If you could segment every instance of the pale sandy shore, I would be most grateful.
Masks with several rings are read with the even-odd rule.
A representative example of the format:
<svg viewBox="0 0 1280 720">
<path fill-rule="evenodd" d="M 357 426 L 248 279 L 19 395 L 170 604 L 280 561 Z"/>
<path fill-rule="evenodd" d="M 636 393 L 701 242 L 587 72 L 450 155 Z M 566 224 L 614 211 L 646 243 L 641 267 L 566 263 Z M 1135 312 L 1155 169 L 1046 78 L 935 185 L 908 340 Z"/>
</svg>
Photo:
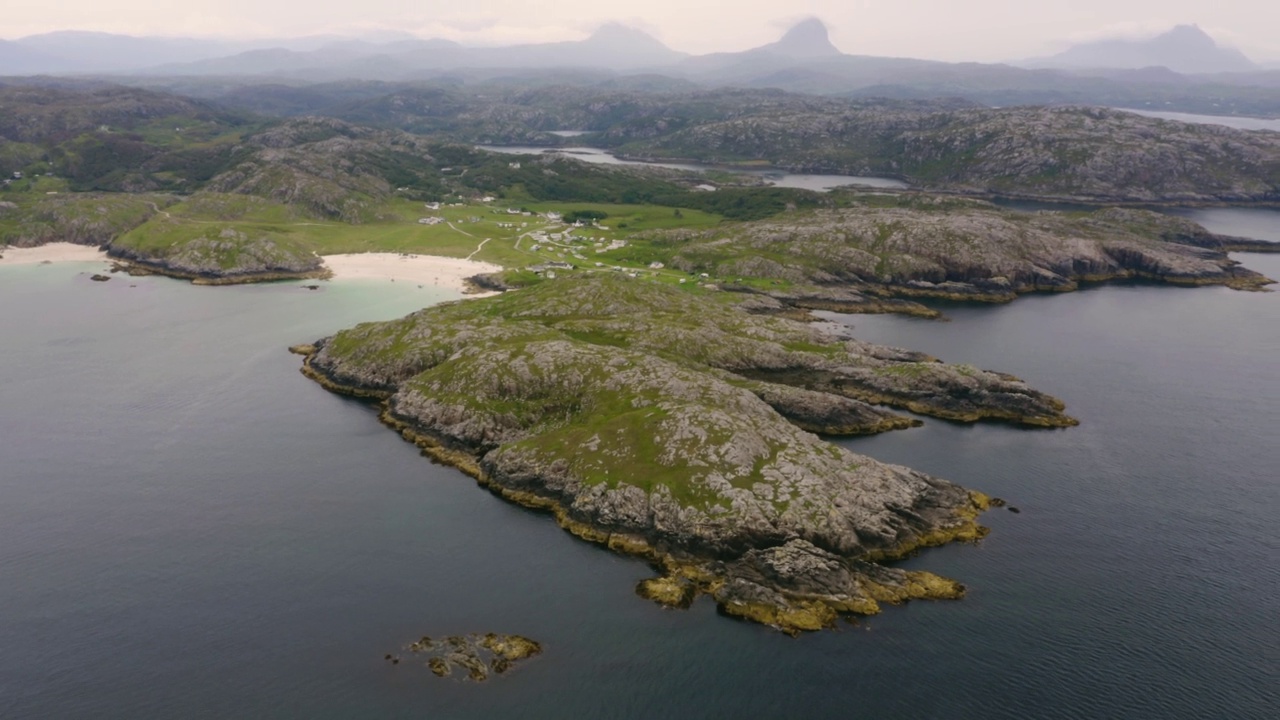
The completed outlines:
<svg viewBox="0 0 1280 720">
<path fill-rule="evenodd" d="M 396 253 L 360 253 L 323 256 L 324 263 L 333 273 L 333 280 L 370 279 L 409 283 L 426 287 L 437 287 L 461 291 L 466 289 L 465 279 L 474 275 L 502 271 L 502 267 L 494 264 L 455 258 L 427 255 L 404 255 Z M 65 243 L 52 243 L 33 248 L 0 248 L 0 266 L 69 262 L 109 262 L 108 254 L 94 247 Z"/>
<path fill-rule="evenodd" d="M 455 258 L 427 255 L 403 255 L 396 253 L 361 253 L 323 256 L 324 263 L 334 274 L 334 280 L 353 279 L 381 279 L 390 281 L 410 283 L 427 287 L 440 287 L 462 291 L 465 286 L 464 280 L 474 275 L 501 271 L 502 267 L 494 264 Z"/>
<path fill-rule="evenodd" d="M 95 247 L 65 243 L 51 243 L 42 246 L 31 248 L 22 248 L 6 247 L 0 248 L 0 266 L 39 264 L 47 262 L 89 262 L 100 261 L 105 263 L 108 259 L 106 253 Z"/>
</svg>

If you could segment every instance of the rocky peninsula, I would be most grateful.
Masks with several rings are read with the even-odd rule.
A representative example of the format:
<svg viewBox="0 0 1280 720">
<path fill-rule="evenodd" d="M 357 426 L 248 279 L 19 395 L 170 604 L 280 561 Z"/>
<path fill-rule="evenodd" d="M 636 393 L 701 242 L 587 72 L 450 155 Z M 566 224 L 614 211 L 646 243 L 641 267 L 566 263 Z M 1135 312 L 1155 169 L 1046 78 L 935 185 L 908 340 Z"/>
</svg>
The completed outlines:
<svg viewBox="0 0 1280 720">
<path fill-rule="evenodd" d="M 1010 376 L 839 336 L 829 327 L 761 313 L 772 300 L 729 293 L 702 293 L 596 272 L 483 299 L 433 306 L 396 321 L 363 324 L 294 351 L 306 355 L 304 372 L 330 390 L 381 401 L 383 420 L 434 459 L 456 466 L 505 499 L 552 513 L 561 526 L 583 539 L 647 559 L 660 575 L 639 585 L 639 594 L 669 606 L 685 606 L 701 593 L 711 596 L 724 612 L 795 632 L 825 628 L 843 613 L 872 614 L 885 602 L 963 596 L 963 585 L 926 572 L 903 570 L 880 564 L 930 546 L 982 538 L 978 517 L 989 498 L 940 479 L 849 452 L 810 433 L 881 432 L 913 423 L 868 401 L 958 421 L 996 419 L 1037 428 L 1074 425 L 1059 401 Z"/>
<path fill-rule="evenodd" d="M 894 312 L 929 314 L 928 309 L 909 301 L 918 298 L 1006 303 L 1025 293 L 1074 291 L 1083 284 L 1136 278 L 1182 286 L 1221 285 L 1244 290 L 1262 289 L 1274 281 L 1229 258 L 1228 251 L 1278 252 L 1280 243 L 1214 235 L 1190 220 L 1140 209 L 1118 208 L 1073 212 L 1017 212 L 981 200 L 925 194 L 890 195 L 850 195 L 845 206 L 834 209 L 789 213 L 764 220 L 698 232 L 676 230 L 652 234 L 648 239 L 666 265 L 696 274 L 704 273 L 727 289 L 759 292 L 799 307 L 854 312 Z"/>
<path fill-rule="evenodd" d="M 203 235 L 166 246 L 157 246 L 133 242 L 135 235 L 128 236 L 108 245 L 108 256 L 122 262 L 126 270 L 134 274 L 158 274 L 192 281 L 197 284 L 224 285 L 291 279 L 313 279 L 330 277 L 331 273 L 323 264 L 322 258 L 302 244 L 264 234 L 253 236 L 232 227 L 213 227 Z"/>
</svg>

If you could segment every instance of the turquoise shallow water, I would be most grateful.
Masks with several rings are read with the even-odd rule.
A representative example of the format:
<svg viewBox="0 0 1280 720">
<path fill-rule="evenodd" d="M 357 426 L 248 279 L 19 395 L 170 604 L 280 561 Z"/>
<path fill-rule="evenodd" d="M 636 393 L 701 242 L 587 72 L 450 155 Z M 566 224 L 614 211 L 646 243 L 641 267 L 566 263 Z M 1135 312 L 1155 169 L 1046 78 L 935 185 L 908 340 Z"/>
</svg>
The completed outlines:
<svg viewBox="0 0 1280 720">
<path fill-rule="evenodd" d="M 455 471 L 432 464 L 378 423 L 370 407 L 326 393 L 297 373 L 298 360 L 283 349 L 356 322 L 397 316 L 440 297 L 370 282 L 309 291 L 287 285 L 206 289 L 153 277 L 94 284 L 71 265 L 0 269 L 0 714 L 0 718 L 311 717 L 563 718 L 733 717 L 1270 718 L 1280 703 L 1280 448 L 1280 295 L 1124 284 L 979 308 L 947 307 L 948 323 L 882 316 L 844 318 L 861 336 L 1017 374 L 1064 399 L 1083 425 L 1061 432 L 929 422 L 922 428 L 841 443 L 884 460 L 901 462 L 1007 498 L 1024 512 L 987 514 L 993 533 L 982 545 L 933 549 L 906 563 L 960 579 L 971 589 L 960 603 L 914 603 L 841 630 L 796 639 L 718 616 L 705 600 L 686 612 L 664 611 L 632 594 L 648 568 L 571 538 L 547 518 L 501 502 Z M 381 657 L 420 635 L 489 631 L 524 633 L 543 641 L 547 654 L 484 686 L 437 680 L 422 667 L 385 665 Z M 1242 256 L 1250 266 L 1280 277 L 1280 256 Z"/>
</svg>

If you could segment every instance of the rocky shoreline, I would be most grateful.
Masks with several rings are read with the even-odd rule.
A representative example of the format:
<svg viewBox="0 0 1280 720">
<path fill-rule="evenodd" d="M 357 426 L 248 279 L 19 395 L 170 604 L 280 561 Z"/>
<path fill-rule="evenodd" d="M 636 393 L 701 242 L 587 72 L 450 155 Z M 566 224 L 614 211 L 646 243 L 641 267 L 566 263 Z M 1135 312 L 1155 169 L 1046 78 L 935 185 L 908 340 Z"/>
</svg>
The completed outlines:
<svg viewBox="0 0 1280 720">
<path fill-rule="evenodd" d="M 613 530 L 598 518 L 574 511 L 575 496 L 546 492 L 554 486 L 536 477 L 517 477 L 499 470 L 451 439 L 397 416 L 388 403 L 391 396 L 384 391 L 340 384 L 315 367 L 309 354 L 304 361 L 304 374 L 332 392 L 358 398 L 383 400 L 379 420 L 418 448 L 430 460 L 459 469 L 496 496 L 526 508 L 550 514 L 561 528 L 578 538 L 648 562 L 659 574 L 638 584 L 635 592 L 641 597 L 674 609 L 688 608 L 699 595 L 710 596 L 724 614 L 765 624 L 792 635 L 829 628 L 843 615 L 867 616 L 881 613 L 883 604 L 894 605 L 913 600 L 952 600 L 964 598 L 965 585 L 925 571 L 908 571 L 878 564 L 908 557 L 920 550 L 953 542 L 978 542 L 989 532 L 976 519 L 992 505 L 989 497 L 972 490 L 956 501 L 951 515 L 911 538 L 853 559 L 829 552 L 804 539 L 794 538 L 779 546 L 757 549 L 728 560 L 681 548 L 665 539 L 654 541 L 642 534 Z"/>
<path fill-rule="evenodd" d="M 112 243 L 104 246 L 109 258 L 116 262 L 119 269 L 132 275 L 144 276 L 152 274 L 186 280 L 199 285 L 228 285 L 303 279 L 327 279 L 333 276 L 332 270 L 324 266 L 321 258 L 315 254 L 281 255 L 270 244 L 262 244 L 258 247 L 234 246 L 235 262 L 219 262 L 215 254 L 225 249 L 211 246 L 207 255 L 198 246 L 210 244 L 197 240 L 189 243 L 176 254 L 149 252 Z"/>
<path fill-rule="evenodd" d="M 671 248 L 667 266 L 716 278 L 737 278 L 720 288 L 766 295 L 794 307 L 849 312 L 893 312 L 928 317 L 938 314 L 916 300 L 1004 303 L 1028 293 L 1076 291 L 1083 285 L 1125 280 L 1140 280 L 1186 286 L 1220 285 L 1241 290 L 1261 290 L 1275 281 L 1245 267 L 1227 255 L 1231 252 L 1280 252 L 1280 243 L 1217 235 L 1188 220 L 1142 210 L 1115 207 L 1076 213 L 1009 211 L 983 201 L 936 195 L 852 196 L 850 207 L 801 213 L 756 222 L 728 230 L 715 229 L 697 233 L 670 231 L 649 238 L 656 247 Z M 762 282 L 771 282 L 782 287 L 764 289 Z"/>
<path fill-rule="evenodd" d="M 991 503 L 986 496 L 903 467 L 883 464 L 828 443 L 803 428 L 842 433 L 888 431 L 919 422 L 858 401 L 847 386 L 898 387 L 885 401 L 950 419 L 997 418 L 1033 427 L 1074 425 L 1057 399 L 1038 393 L 1011 376 L 940 363 L 926 356 L 830 336 L 824 329 L 776 317 L 753 315 L 720 299 L 698 298 L 672 288 L 603 275 L 560 281 L 495 297 L 436 306 L 391 323 L 369 323 L 292 351 L 304 355 L 303 373 L 331 391 L 381 402 L 381 420 L 436 461 L 459 468 L 501 498 L 552 514 L 560 526 L 578 537 L 648 561 L 659 574 L 636 592 L 664 605 L 683 608 L 699 595 L 711 596 L 723 612 L 795 633 L 829 627 L 840 615 L 877 613 L 883 603 L 963 597 L 964 585 L 932 574 L 880 565 L 937 544 L 978 541 L 987 531 L 976 520 Z M 806 364 L 843 380 L 803 388 Z M 772 367 L 781 374 L 763 381 L 749 370 Z M 696 347 L 681 331 L 680 323 L 695 323 Z M 926 402 L 917 395 L 953 399 Z"/>
</svg>

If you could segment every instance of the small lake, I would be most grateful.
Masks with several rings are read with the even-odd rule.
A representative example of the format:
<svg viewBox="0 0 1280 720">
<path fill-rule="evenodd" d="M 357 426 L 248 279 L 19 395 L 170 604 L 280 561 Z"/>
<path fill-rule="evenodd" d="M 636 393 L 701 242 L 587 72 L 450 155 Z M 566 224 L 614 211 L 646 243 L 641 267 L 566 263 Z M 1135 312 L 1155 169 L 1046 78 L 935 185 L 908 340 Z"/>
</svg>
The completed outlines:
<svg viewBox="0 0 1280 720">
<path fill-rule="evenodd" d="M 1222 235 L 1276 242 L 1280 242 L 1280 208 L 1212 207 L 1179 208 L 1175 207 L 1151 207 L 1154 211 L 1173 216 L 1183 217 L 1198 223 L 1211 232 Z M 1097 210 L 1104 206 L 1037 201 L 997 199 L 995 204 L 1006 209 L 1027 212 L 1050 211 L 1064 212 Z"/>
<path fill-rule="evenodd" d="M 622 159 L 602 149 L 589 147 L 574 147 L 552 148 L 533 146 L 514 146 L 478 145 L 480 149 L 507 154 L 536 155 L 547 153 L 561 153 L 582 161 L 601 164 L 658 167 L 684 171 L 703 172 L 718 170 L 762 177 L 769 184 L 778 187 L 793 188 L 824 192 L 846 185 L 859 185 L 869 187 L 891 189 L 906 189 L 909 184 L 893 179 L 876 177 L 818 174 L 799 174 L 776 170 L 760 170 L 735 168 L 693 163 L 646 162 Z M 553 134 L 568 132 L 582 133 L 578 131 L 559 131 Z"/>
<path fill-rule="evenodd" d="M 1116 108 L 1123 111 L 1153 118 L 1178 121 L 1195 124 L 1214 124 L 1244 130 L 1267 130 L 1280 132 L 1280 119 L 1270 119 L 1234 116 L 1221 116 L 1144 110 L 1128 108 Z"/>
</svg>

